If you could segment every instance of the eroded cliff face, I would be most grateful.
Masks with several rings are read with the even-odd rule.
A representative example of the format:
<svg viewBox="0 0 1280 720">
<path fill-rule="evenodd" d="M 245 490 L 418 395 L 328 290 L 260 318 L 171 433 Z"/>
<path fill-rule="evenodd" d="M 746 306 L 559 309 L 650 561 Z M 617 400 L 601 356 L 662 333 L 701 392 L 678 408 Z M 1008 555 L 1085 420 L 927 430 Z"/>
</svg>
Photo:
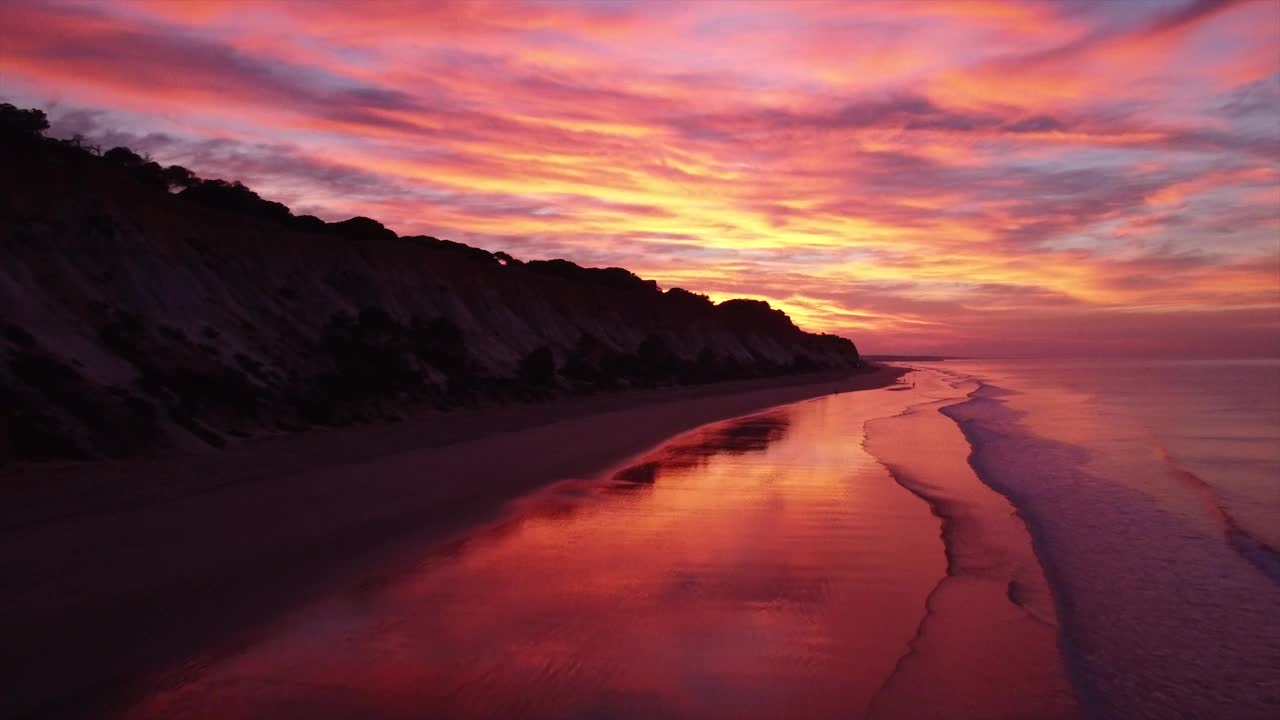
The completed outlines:
<svg viewBox="0 0 1280 720">
<path fill-rule="evenodd" d="M 45 459 L 131 454 L 162 446 L 222 445 L 235 437 L 388 418 L 419 408 L 534 399 L 609 388 L 705 382 L 861 364 L 853 342 L 799 331 L 784 314 L 756 301 L 714 303 L 678 289 L 665 291 L 621 269 L 585 269 L 564 261 L 528 262 L 429 237 L 399 237 L 368 218 L 336 223 L 228 207 L 190 190 L 179 193 L 141 181 L 137 173 L 87 152 L 40 138 L 7 142 L 13 163 L 0 171 L 0 406 L 0 458 Z"/>
</svg>

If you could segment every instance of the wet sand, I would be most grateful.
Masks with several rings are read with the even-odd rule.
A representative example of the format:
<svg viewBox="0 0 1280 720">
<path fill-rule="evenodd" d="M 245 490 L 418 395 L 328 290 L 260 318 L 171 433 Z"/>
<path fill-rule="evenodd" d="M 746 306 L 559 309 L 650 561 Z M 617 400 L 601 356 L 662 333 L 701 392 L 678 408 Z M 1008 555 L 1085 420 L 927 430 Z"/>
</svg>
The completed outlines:
<svg viewBox="0 0 1280 720">
<path fill-rule="evenodd" d="M 967 463 L 970 449 L 959 428 L 938 410 L 963 401 L 972 387 L 938 372 L 922 370 L 895 387 L 826 396 L 696 428 L 592 476 L 555 483 L 508 506 L 502 517 L 460 533 L 451 541 L 399 545 L 395 561 L 363 567 L 231 644 L 207 646 L 198 656 L 137 678 L 133 694 L 112 708 L 111 716 L 130 718 L 480 718 L 1072 718 L 1080 715 L 1057 645 L 1055 607 L 1024 526 L 1007 501 L 981 483 Z"/>
<path fill-rule="evenodd" d="M 1026 522 L 1045 573 L 1056 593 L 1066 661 L 1087 716 L 1102 719 L 1220 718 L 1273 720 L 1280 712 L 1280 582 L 1237 536 L 1241 521 L 1274 517 L 1280 510 L 1279 398 L 1276 362 L 990 361 L 950 365 L 945 370 L 979 378 L 982 386 L 969 400 L 942 408 L 960 426 L 973 451 L 971 463 L 983 480 L 1015 503 Z M 1232 517 L 1233 506 L 1254 511 Z M 1188 465 L 1204 474 L 1187 478 Z M 1258 527 L 1263 536 L 1275 524 Z"/>
<path fill-rule="evenodd" d="M 253 645 L 278 619 L 324 593 L 367 576 L 371 568 L 394 567 L 406 562 L 405 546 L 436 543 L 499 513 L 505 501 L 555 480 L 587 477 L 678 432 L 712 421 L 841 390 L 877 387 L 892 382 L 902 371 L 886 367 L 869 374 L 767 383 L 759 382 L 667 393 L 639 393 L 480 413 L 459 413 L 389 427 L 283 437 L 207 456 L 179 456 L 144 462 L 44 468 L 3 475 L 10 500 L 0 512 L 0 571 L 6 581 L 0 599 L 0 666 L 7 672 L 0 716 L 84 716 L 134 695 L 142 678 L 154 684 L 156 670 L 175 683 L 212 661 Z"/>
<path fill-rule="evenodd" d="M 920 708 L 947 708 L 948 717 L 1067 719 L 1081 714 L 1058 648 L 1058 624 L 1053 596 L 1033 550 L 1030 534 L 1011 503 L 981 481 L 968 463 L 971 449 L 959 427 L 939 410 L 964 401 L 978 387 L 976 382 L 948 383 L 941 374 L 929 372 L 909 375 L 923 401 L 896 416 L 873 420 L 867 424 L 867 449 L 882 461 L 898 482 L 927 502 L 940 521 L 947 561 L 946 573 L 928 595 L 927 610 L 907 651 L 884 684 L 872 707 L 871 718 L 920 718 Z"/>
<path fill-rule="evenodd" d="M 522 501 L 508 518 L 442 550 L 425 550 L 406 566 L 337 591 L 282 620 L 253 642 L 172 683 L 162 679 L 123 715 L 129 718 L 233 719 L 258 717 L 409 718 L 846 718 L 863 716 L 917 631 L 929 593 L 946 569 L 936 520 L 926 504 L 900 486 L 862 446 L 866 420 L 902 411 L 912 393 L 872 391 L 830 396 L 695 430 L 592 480 L 559 483 Z"/>
</svg>

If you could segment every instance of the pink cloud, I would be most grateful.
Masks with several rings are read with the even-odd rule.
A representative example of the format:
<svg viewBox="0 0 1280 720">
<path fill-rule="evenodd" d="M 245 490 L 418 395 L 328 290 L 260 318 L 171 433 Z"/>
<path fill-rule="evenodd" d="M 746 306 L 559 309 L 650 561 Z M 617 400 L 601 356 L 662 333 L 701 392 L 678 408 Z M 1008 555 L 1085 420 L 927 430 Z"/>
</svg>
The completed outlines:
<svg viewBox="0 0 1280 720">
<path fill-rule="evenodd" d="M 182 3 L 130 0 L 86 5 L 15 2 L 6 6 L 6 52 L 0 55 L 0 96 L 32 105 L 58 101 L 62 127 L 72 128 L 76 107 L 105 111 L 79 131 L 143 143 L 159 159 L 247 181 L 264 194 L 325 215 L 368 214 L 401 231 L 450 237 L 531 257 L 566 255 L 581 262 L 624 266 L 691 291 L 769 298 L 814 330 L 846 332 L 870 348 L 944 352 L 980 346 L 1075 351 L 1080 334 L 1066 331 L 1076 321 L 1109 352 L 1187 352 L 1188 336 L 1230 353 L 1273 352 L 1275 327 L 1259 319 L 1280 314 L 1280 276 L 1275 271 L 1280 141 L 1273 114 L 1280 111 L 1280 28 L 1271 2 L 1192 2 L 1163 6 L 963 2 L 832 4 L 375 3 L 352 13 L 350 3 Z"/>
</svg>

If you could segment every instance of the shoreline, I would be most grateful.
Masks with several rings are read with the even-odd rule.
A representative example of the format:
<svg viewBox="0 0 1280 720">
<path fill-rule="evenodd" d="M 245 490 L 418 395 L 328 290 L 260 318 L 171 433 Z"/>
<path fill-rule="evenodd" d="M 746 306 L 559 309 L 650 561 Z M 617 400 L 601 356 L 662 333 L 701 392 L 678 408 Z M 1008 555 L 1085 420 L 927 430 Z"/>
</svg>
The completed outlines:
<svg viewBox="0 0 1280 720">
<path fill-rule="evenodd" d="M 860 441 L 865 421 L 899 411 L 911 394 L 884 390 L 824 396 L 701 426 L 660 443 L 590 479 L 559 481 L 522 498 L 498 519 L 424 551 L 406 547 L 395 566 L 331 588 L 315 602 L 274 623 L 244 648 L 187 672 L 167 673 L 122 709 L 129 720 L 175 718 L 218 720 L 227 707 L 246 717 L 273 715 L 416 718 L 426 706 L 442 717 L 717 717 L 856 717 L 915 632 L 924 598 L 946 566 L 934 516 L 865 452 Z M 700 678 L 713 678 L 714 695 L 689 691 Z"/>
<path fill-rule="evenodd" d="M 893 384 L 907 369 L 882 365 L 864 373 L 788 378 L 677 390 L 597 396 L 541 405 L 411 420 L 394 426 L 298 435 L 252 443 L 215 455 L 188 455 L 102 465 L 42 468 L 27 479 L 28 516 L 11 511 L 0 517 L 0 563 L 16 591 L 0 605 L 6 619 L 4 665 L 13 669 L 13 715 L 81 715 L 118 701 L 147 670 L 233 649 L 252 635 L 254 627 L 302 603 L 354 569 L 375 565 L 406 543 L 438 543 L 454 533 L 492 518 L 506 503 L 550 482 L 593 475 L 694 427 L 814 397 Z M 89 492 L 88 512 L 69 514 L 64 508 L 84 500 Z"/>
<path fill-rule="evenodd" d="M 861 370 L 844 370 L 686 386 L 637 389 L 569 396 L 543 402 L 488 405 L 445 411 L 427 410 L 397 422 L 374 422 L 338 428 L 320 428 L 246 438 L 229 447 L 170 448 L 130 458 L 0 465 L 0 481 L 10 502 L 0 507 L 0 535 L 26 528 L 97 514 L 120 512 L 244 484 L 307 471 L 321 465 L 343 465 L 370 461 L 396 454 L 472 441 L 499 433 L 518 432 L 594 415 L 634 410 L 681 401 L 702 401 L 769 390 L 788 398 L 792 390 L 802 388 L 797 398 L 814 397 L 824 384 L 831 393 L 881 386 L 878 373 L 882 370 L 904 374 L 910 370 L 889 365 L 873 365 Z M 681 428 L 676 434 L 705 423 L 728 418 L 711 413 L 698 423 Z M 195 464 L 203 470 L 198 478 L 185 473 Z M 75 493 L 74 509 L 65 501 L 67 493 Z M 165 477 L 162 485 L 147 482 L 153 477 Z M 774 404 L 793 402 L 787 398 Z"/>
<path fill-rule="evenodd" d="M 1025 498 L 1017 497 L 1009 486 L 1001 483 L 984 467 L 980 459 L 983 449 L 980 437 L 974 433 L 973 420 L 965 417 L 964 411 L 984 401 L 998 401 L 998 394 L 1008 391 L 986 379 L 978 379 L 976 388 L 963 400 L 938 409 L 938 413 L 952 421 L 964 437 L 971 451 L 965 463 L 985 487 L 1004 498 L 1013 507 L 1029 538 L 1033 552 L 1051 594 L 1057 642 L 1063 665 L 1068 675 L 1081 716 L 1087 718 L 1097 717 L 1105 714 L 1103 705 L 1085 670 L 1078 641 L 1071 632 L 1072 607 L 1067 595 L 1069 590 L 1050 550 L 1045 528 L 1026 505 Z"/>
<path fill-rule="evenodd" d="M 1060 637 L 1057 602 L 1033 533 L 1011 500 L 991 485 L 971 465 L 973 442 L 945 409 L 971 401 L 981 381 L 966 380 L 975 387 L 958 395 L 946 391 L 899 414 L 868 422 L 864 445 L 901 487 L 923 501 L 937 520 L 946 560 L 945 572 L 928 596 L 917 633 L 869 706 L 868 717 L 909 717 L 905 709 L 926 696 L 931 707 L 981 707 L 994 716 L 1075 719 L 1083 716 L 1074 675 Z M 934 447 L 927 459 L 915 452 L 910 438 L 929 436 Z M 984 697 L 973 695 L 976 688 L 994 685 L 1000 689 Z"/>
</svg>

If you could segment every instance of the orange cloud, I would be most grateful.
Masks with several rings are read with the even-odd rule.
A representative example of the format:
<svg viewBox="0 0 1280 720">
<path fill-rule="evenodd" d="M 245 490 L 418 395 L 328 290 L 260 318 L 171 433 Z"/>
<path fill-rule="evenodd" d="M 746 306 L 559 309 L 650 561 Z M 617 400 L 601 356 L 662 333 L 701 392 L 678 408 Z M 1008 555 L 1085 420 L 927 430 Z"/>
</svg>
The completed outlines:
<svg viewBox="0 0 1280 720">
<path fill-rule="evenodd" d="M 1280 28 L 1273 3 L 1196 0 L 1170 5 L 1010 2 L 678 4 L 404 2 L 371 4 L 354 13 L 346 2 L 230 4 L 120 0 L 81 6 L 12 1 L 6 8 L 6 52 L 0 55 L 0 94 L 10 101 L 41 105 L 54 101 L 55 131 L 141 145 L 159 159 L 246 181 L 265 195 L 326 216 L 370 214 L 402 232 L 424 232 L 532 257 L 564 256 L 585 264 L 616 265 L 717 298 L 741 296 L 770 300 L 810 329 L 848 333 L 869 348 L 946 352 L 988 344 L 1064 352 L 1077 344 L 1045 330 L 1088 319 L 1116 353 L 1142 317 L 1154 327 L 1132 349 L 1185 348 L 1186 318 L 1216 313 L 1222 322 L 1203 338 L 1228 352 L 1269 351 L 1276 343 L 1258 340 L 1257 313 L 1280 313 L 1280 276 L 1276 274 L 1280 140 L 1273 118 L 1280 109 Z"/>
</svg>

